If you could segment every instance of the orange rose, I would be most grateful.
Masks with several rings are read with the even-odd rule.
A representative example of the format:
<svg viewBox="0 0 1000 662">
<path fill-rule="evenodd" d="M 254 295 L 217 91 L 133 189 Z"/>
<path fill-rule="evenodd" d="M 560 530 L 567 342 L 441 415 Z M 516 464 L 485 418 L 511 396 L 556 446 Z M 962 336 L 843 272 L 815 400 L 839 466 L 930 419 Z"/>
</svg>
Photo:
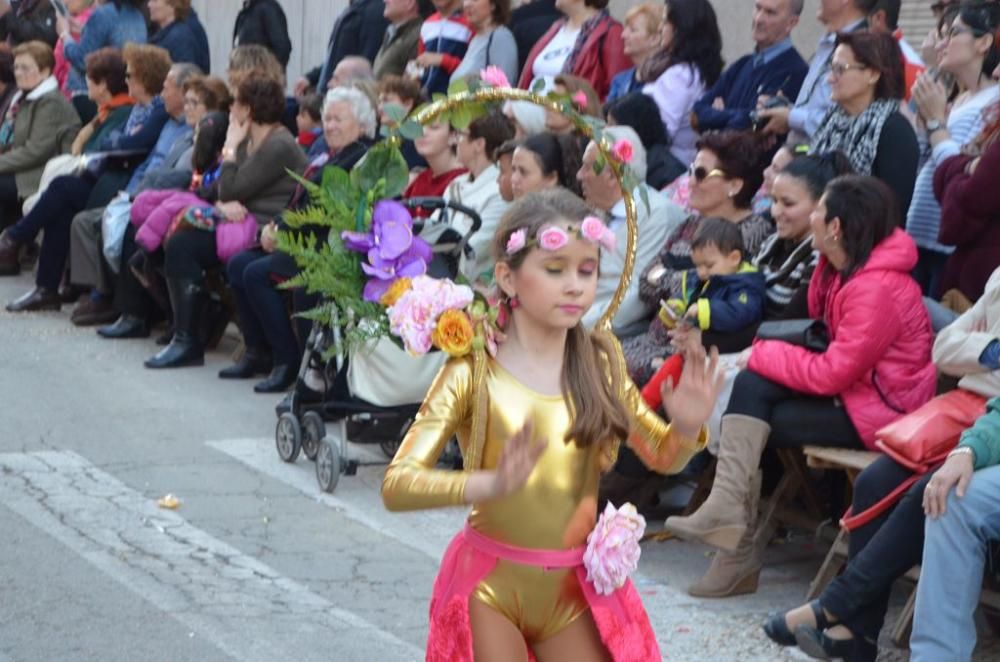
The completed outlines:
<svg viewBox="0 0 1000 662">
<path fill-rule="evenodd" d="M 411 279 L 406 276 L 395 281 L 383 295 L 379 301 L 383 306 L 388 307 L 395 305 L 398 300 L 411 288 L 412 284 Z"/>
<path fill-rule="evenodd" d="M 469 353 L 472 347 L 474 332 L 471 322 L 465 311 L 455 310 L 448 310 L 440 316 L 432 336 L 433 344 L 453 357 L 460 357 Z"/>
</svg>

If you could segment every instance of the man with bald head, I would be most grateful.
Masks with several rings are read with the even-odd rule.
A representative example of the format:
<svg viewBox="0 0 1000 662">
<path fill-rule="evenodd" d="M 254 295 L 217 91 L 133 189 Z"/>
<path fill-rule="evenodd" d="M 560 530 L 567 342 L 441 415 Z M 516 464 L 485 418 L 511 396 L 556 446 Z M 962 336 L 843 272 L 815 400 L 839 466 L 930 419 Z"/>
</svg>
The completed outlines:
<svg viewBox="0 0 1000 662">
<path fill-rule="evenodd" d="M 694 106 L 693 125 L 700 131 L 729 129 L 744 130 L 751 126 L 751 114 L 756 107 L 760 96 L 765 95 L 771 97 L 780 95 L 790 100 L 795 99 L 808 70 L 808 65 L 792 45 L 791 32 L 798 23 L 805 0 L 755 0 L 752 22 L 752 34 L 756 46 L 754 52 L 744 56 L 731 65 Z"/>
</svg>

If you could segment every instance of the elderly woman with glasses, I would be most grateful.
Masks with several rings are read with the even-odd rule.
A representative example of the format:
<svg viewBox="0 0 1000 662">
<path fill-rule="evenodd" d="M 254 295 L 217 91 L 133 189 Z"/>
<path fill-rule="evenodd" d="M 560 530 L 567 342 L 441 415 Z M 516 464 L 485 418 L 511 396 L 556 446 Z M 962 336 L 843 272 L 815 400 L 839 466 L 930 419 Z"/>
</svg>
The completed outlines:
<svg viewBox="0 0 1000 662">
<path fill-rule="evenodd" d="M 691 189 L 690 205 L 695 213 L 671 234 L 657 259 L 645 266 L 640 278 L 639 297 L 651 309 L 659 309 L 661 300 L 668 298 L 685 272 L 695 267 L 691 256 L 691 243 L 701 218 L 711 217 L 722 218 L 740 226 L 747 255 L 755 255 L 767 237 L 775 230 L 771 218 L 752 212 L 752 198 L 763 182 L 763 166 L 756 138 L 751 134 L 733 132 L 707 133 L 698 144 L 698 151 L 690 169 Z M 623 348 L 630 374 L 636 383 L 646 383 L 655 370 L 654 362 L 666 355 L 670 342 L 667 329 L 658 317 L 654 317 L 647 332 L 626 341 Z M 723 347 L 722 351 L 737 351 L 743 347 Z"/>
</svg>

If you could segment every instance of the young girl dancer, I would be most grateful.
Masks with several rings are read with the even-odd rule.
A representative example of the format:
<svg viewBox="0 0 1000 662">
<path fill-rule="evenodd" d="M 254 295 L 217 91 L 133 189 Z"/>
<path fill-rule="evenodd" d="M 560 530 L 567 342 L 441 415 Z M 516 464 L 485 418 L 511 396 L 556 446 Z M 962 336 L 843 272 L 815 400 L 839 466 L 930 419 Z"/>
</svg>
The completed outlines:
<svg viewBox="0 0 1000 662">
<path fill-rule="evenodd" d="M 715 354 L 708 363 L 701 348 L 689 352 L 679 386 L 664 385 L 663 399 L 673 424 L 665 424 L 645 404 L 627 375 L 620 347 L 609 331 L 588 332 L 579 322 L 595 299 L 602 223 L 590 217 L 585 203 L 567 190 L 557 189 L 525 196 L 506 213 L 494 241 L 495 275 L 509 319 L 496 358 L 453 358 L 443 367 L 385 476 L 381 495 L 388 509 L 397 511 L 472 504 L 468 523 L 447 549 L 432 595 L 427 660 L 458 661 L 572 660 L 576 662 L 661 659 L 657 644 L 637 592 L 629 581 L 609 595 L 599 595 L 581 567 L 586 541 L 595 524 L 599 475 L 613 464 L 622 439 L 652 468 L 664 473 L 678 472 L 708 441 L 702 427 L 719 393 Z M 457 433 L 467 470 L 453 471 L 434 468 L 445 445 Z"/>
</svg>

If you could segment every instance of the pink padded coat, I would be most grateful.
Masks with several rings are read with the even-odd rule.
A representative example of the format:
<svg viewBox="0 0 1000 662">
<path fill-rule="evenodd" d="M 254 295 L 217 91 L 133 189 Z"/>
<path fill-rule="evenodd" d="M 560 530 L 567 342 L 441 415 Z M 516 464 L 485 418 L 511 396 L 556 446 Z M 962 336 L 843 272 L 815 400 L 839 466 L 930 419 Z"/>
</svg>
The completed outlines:
<svg viewBox="0 0 1000 662">
<path fill-rule="evenodd" d="M 874 248 L 867 262 L 847 281 L 822 258 L 811 279 L 808 295 L 810 318 L 824 320 L 829 330 L 831 342 L 826 352 L 817 353 L 779 341 L 755 341 L 748 368 L 765 377 L 804 394 L 840 398 L 864 444 L 873 451 L 877 431 L 906 413 L 913 411 L 933 397 L 936 386 L 936 370 L 931 360 L 933 333 L 919 287 L 910 275 L 917 261 L 917 249 L 911 238 L 899 228 Z"/>
</svg>

